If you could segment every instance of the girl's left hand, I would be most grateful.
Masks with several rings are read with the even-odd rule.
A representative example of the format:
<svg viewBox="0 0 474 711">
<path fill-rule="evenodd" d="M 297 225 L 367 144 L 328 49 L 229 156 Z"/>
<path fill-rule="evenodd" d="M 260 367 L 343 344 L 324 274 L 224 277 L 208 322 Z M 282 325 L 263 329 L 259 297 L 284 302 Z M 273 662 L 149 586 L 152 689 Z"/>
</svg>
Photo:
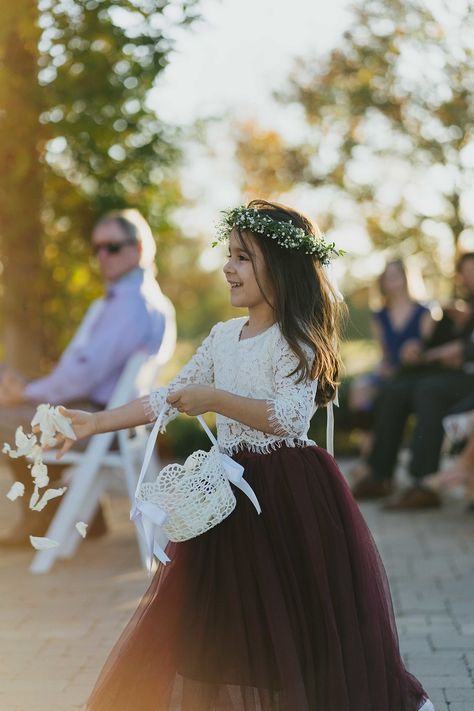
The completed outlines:
<svg viewBox="0 0 474 711">
<path fill-rule="evenodd" d="M 207 385 L 188 385 L 181 389 L 168 393 L 167 402 L 180 411 L 192 416 L 200 415 L 207 412 L 214 411 L 215 388 Z"/>
</svg>

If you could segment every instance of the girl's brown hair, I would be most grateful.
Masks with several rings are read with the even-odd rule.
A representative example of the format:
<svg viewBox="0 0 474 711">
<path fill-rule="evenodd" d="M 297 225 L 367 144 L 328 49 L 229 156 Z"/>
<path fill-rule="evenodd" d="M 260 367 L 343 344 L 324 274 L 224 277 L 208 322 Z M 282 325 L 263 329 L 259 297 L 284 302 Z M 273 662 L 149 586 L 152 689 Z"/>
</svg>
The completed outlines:
<svg viewBox="0 0 474 711">
<path fill-rule="evenodd" d="M 250 232 L 261 249 L 273 288 L 273 300 L 266 294 L 259 283 L 263 296 L 272 307 L 277 321 L 286 340 L 299 361 L 297 368 L 287 375 L 299 374 L 298 380 L 319 378 L 316 400 L 317 405 L 325 405 L 334 397 L 341 368 L 339 349 L 340 323 L 343 308 L 319 261 L 304 252 L 280 247 L 275 241 L 257 233 Z M 288 222 L 319 238 L 319 233 L 308 219 L 296 211 L 281 204 L 262 200 L 253 200 L 247 205 L 278 221 Z M 308 344 L 315 353 L 315 359 L 310 363 L 300 343 Z M 235 228 L 245 248 L 245 231 Z M 254 260 L 250 254 L 257 280 Z"/>
</svg>

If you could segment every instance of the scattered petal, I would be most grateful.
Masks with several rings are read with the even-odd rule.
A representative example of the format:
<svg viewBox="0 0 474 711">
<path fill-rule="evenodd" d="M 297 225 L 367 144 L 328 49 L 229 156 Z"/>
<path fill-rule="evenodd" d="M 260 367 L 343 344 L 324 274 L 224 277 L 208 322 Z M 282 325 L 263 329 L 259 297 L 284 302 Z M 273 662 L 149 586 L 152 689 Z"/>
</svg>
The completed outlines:
<svg viewBox="0 0 474 711">
<path fill-rule="evenodd" d="M 48 489 L 43 495 L 39 501 L 32 506 L 29 507 L 33 510 L 38 511 L 43 510 L 47 504 L 49 500 L 62 496 L 67 489 L 67 487 L 62 487 L 55 489 Z"/>
<path fill-rule="evenodd" d="M 13 501 L 20 497 L 24 495 L 25 491 L 25 486 L 22 482 L 16 481 L 11 487 L 6 496 L 9 500 Z"/>
<path fill-rule="evenodd" d="M 72 427 L 71 423 L 71 419 L 61 414 L 58 407 L 54 408 L 53 417 L 54 422 L 56 431 L 71 439 L 76 439 L 76 435 Z"/>
<path fill-rule="evenodd" d="M 84 538 L 86 537 L 86 532 L 88 526 L 89 525 L 84 522 L 80 521 L 75 524 L 75 527 L 80 535 Z"/>
<path fill-rule="evenodd" d="M 49 481 L 48 472 L 47 466 L 43 463 L 39 457 L 35 461 L 31 468 L 31 472 L 35 482 L 35 487 L 42 488 L 48 485 Z"/>
<path fill-rule="evenodd" d="M 37 550 L 45 550 L 60 546 L 58 542 L 52 539 L 45 537 L 36 537 L 30 535 L 30 541 L 32 546 Z"/>
<path fill-rule="evenodd" d="M 27 435 L 23 432 L 23 427 L 19 426 L 15 433 L 15 438 L 16 450 L 12 449 L 8 443 L 5 443 L 3 447 L 3 453 L 7 454 L 12 458 L 18 458 L 22 456 L 29 456 L 37 443 L 35 434 Z"/>
<path fill-rule="evenodd" d="M 33 510 L 37 503 L 40 497 L 39 498 L 39 493 L 38 486 L 35 486 L 33 494 L 31 495 L 29 504 L 29 508 Z"/>
<path fill-rule="evenodd" d="M 51 447 L 57 444 L 55 436 L 58 432 L 71 439 L 76 439 L 76 436 L 72 428 L 70 419 L 61 414 L 58 407 L 53 407 L 48 404 L 42 404 L 37 407 L 36 412 L 31 422 L 32 427 L 38 426 L 41 432 L 40 441 L 42 447 L 47 446 Z"/>
</svg>

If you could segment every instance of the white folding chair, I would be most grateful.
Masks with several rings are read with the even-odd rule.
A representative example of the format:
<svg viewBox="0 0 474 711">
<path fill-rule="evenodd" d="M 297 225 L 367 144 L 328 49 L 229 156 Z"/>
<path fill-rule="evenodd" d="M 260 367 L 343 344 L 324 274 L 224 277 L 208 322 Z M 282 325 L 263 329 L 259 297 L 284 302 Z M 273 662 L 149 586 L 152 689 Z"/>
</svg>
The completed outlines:
<svg viewBox="0 0 474 711">
<path fill-rule="evenodd" d="M 32 573 L 47 573 L 58 558 L 69 558 L 73 556 L 81 539 L 74 525 L 79 521 L 90 522 L 98 508 L 101 496 L 110 481 L 110 468 L 122 470 L 130 502 L 133 499 L 148 434 L 146 425 L 135 429 L 135 436 L 130 437 L 127 430 L 94 435 L 83 452 L 72 449 L 63 456 L 61 462 L 70 466 L 64 475 L 68 480 L 68 489 L 63 498 L 45 536 L 59 542 L 58 547 L 37 551 L 30 567 Z M 155 385 L 160 367 L 156 358 L 144 353 L 136 353 L 128 362 L 107 405 L 107 410 L 124 404 L 140 393 L 149 392 Z M 44 453 L 44 463 L 55 463 L 55 450 Z M 137 538 L 143 565 L 145 565 L 145 552 L 141 538 L 137 533 Z M 115 436 L 118 438 L 118 450 L 110 450 Z M 154 468 L 159 469 L 158 457 L 155 451 Z"/>
</svg>

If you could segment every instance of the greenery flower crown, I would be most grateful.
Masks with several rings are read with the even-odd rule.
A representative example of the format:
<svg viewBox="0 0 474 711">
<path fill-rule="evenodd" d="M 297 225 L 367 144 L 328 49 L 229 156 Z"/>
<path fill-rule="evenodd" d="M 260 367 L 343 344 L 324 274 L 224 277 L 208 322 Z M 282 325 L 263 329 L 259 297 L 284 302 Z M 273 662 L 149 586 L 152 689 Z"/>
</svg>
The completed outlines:
<svg viewBox="0 0 474 711">
<path fill-rule="evenodd" d="M 315 257 L 324 265 L 328 265 L 334 256 L 341 256 L 345 252 L 336 249 L 335 243 L 329 243 L 313 234 L 308 234 L 301 228 L 289 222 L 275 220 L 256 208 L 242 206 L 223 212 L 223 218 L 217 223 L 217 239 L 212 245 L 213 247 L 222 242 L 227 240 L 233 228 L 246 229 L 255 233 L 267 236 L 276 241 L 279 246 L 288 249 L 300 250 Z"/>
</svg>

